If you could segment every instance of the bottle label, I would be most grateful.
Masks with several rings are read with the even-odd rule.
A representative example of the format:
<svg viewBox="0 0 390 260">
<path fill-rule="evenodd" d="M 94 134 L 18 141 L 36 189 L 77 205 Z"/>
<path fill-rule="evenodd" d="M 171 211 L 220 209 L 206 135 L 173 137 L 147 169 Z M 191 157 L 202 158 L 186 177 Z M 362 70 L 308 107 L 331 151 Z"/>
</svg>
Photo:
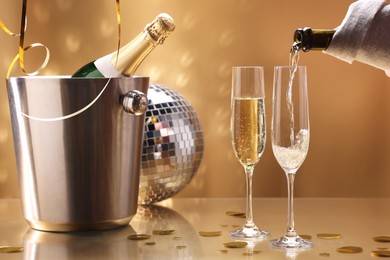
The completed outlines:
<svg viewBox="0 0 390 260">
<path fill-rule="evenodd" d="M 110 54 L 109 54 L 96 60 L 94 63 L 96 67 L 104 77 L 108 78 L 111 77 L 123 77 L 125 76 L 117 71 L 112 63 L 112 60 L 111 60 L 113 53 L 112 53 Z"/>
</svg>

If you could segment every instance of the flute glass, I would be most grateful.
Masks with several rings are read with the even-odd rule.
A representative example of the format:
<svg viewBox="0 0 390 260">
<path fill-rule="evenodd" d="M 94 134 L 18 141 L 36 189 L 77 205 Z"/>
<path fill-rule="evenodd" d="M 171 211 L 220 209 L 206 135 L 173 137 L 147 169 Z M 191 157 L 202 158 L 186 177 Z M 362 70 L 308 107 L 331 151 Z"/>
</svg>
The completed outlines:
<svg viewBox="0 0 390 260">
<path fill-rule="evenodd" d="M 255 165 L 257 164 L 264 150 L 266 139 L 266 128 L 264 100 L 265 96 L 264 91 L 263 67 L 254 66 L 252 67 L 233 67 L 232 74 L 231 111 L 231 122 L 230 126 L 231 140 L 235 154 L 244 169 L 246 176 L 246 221 L 243 227 L 230 233 L 230 235 L 233 239 L 254 240 L 269 237 L 269 233 L 258 228 L 253 220 L 252 199 L 252 179 Z"/>
<path fill-rule="evenodd" d="M 288 188 L 288 213 L 287 230 L 284 236 L 278 239 L 271 240 L 270 245 L 275 248 L 282 248 L 289 249 L 294 248 L 301 249 L 310 248 L 314 245 L 311 242 L 301 238 L 295 230 L 294 215 L 294 181 L 296 173 L 304 161 L 308 152 L 310 135 L 309 122 L 309 114 L 306 67 L 302 66 L 278 66 L 274 68 L 274 75 L 271 135 L 273 152 L 276 159 L 279 164 L 284 171 L 287 178 Z"/>
</svg>

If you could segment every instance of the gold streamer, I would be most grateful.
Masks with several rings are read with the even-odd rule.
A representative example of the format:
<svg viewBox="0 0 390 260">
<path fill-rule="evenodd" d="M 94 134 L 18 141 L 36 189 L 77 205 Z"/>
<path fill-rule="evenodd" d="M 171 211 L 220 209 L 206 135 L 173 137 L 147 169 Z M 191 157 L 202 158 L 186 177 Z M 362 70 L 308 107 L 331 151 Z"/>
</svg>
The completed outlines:
<svg viewBox="0 0 390 260">
<path fill-rule="evenodd" d="M 19 47 L 18 54 L 15 56 L 8 69 L 6 77 L 8 79 L 11 73 L 12 69 L 17 61 L 19 60 L 19 65 L 22 71 L 29 76 L 33 76 L 39 74 L 47 65 L 49 61 L 50 57 L 50 52 L 48 48 L 44 45 L 40 43 L 34 43 L 24 47 L 24 38 L 27 27 L 27 0 L 23 0 L 22 11 L 21 22 L 20 33 L 18 34 L 14 33 L 6 27 L 0 19 L 0 28 L 6 33 L 11 36 L 19 37 Z M 45 48 L 46 54 L 45 60 L 39 68 L 35 71 L 28 73 L 25 68 L 24 59 L 24 55 L 26 51 L 36 47 L 41 47 Z"/>
<path fill-rule="evenodd" d="M 118 33 L 118 37 L 117 52 L 115 64 L 115 69 L 117 66 L 118 59 L 119 57 L 119 53 L 121 42 L 121 23 L 120 6 L 120 0 L 116 0 L 116 11 L 117 17 Z"/>
</svg>

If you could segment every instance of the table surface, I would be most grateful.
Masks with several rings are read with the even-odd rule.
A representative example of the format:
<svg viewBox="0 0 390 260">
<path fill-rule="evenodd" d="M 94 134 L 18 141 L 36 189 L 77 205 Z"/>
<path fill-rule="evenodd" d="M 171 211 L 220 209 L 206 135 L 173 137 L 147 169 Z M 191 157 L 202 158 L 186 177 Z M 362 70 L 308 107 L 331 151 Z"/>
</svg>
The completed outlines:
<svg viewBox="0 0 390 260">
<path fill-rule="evenodd" d="M 137 214 L 127 227 L 106 231 L 65 233 L 42 232 L 31 229 L 23 218 L 19 199 L 0 199 L 0 246 L 22 246 L 25 250 L 20 253 L 0 253 L 0 259 L 157 259 L 324 259 L 380 259 L 371 255 L 371 251 L 381 248 L 390 248 L 390 244 L 376 242 L 371 238 L 382 235 L 390 235 L 390 198 L 299 198 L 295 200 L 295 220 L 298 233 L 311 235 L 315 248 L 300 252 L 295 255 L 284 251 L 270 248 L 268 244 L 269 239 L 250 244 L 246 248 L 230 249 L 224 247 L 223 243 L 232 241 L 228 236 L 229 231 L 233 230 L 235 226 L 243 224 L 244 219 L 227 215 L 225 211 L 245 211 L 245 200 L 240 198 L 172 198 L 149 207 L 139 207 Z M 253 200 L 255 222 L 259 227 L 271 232 L 271 239 L 281 236 L 286 230 L 287 201 L 283 198 L 265 198 Z M 135 232 L 149 234 L 158 229 L 174 229 L 174 233 L 170 235 L 152 235 L 152 239 L 140 241 L 128 240 L 127 236 Z M 337 252 L 337 248 L 345 246 L 358 246 L 363 248 L 363 253 L 347 254 Z M 316 237 L 320 233 L 339 233 L 342 237 L 338 239 L 327 240 Z M 215 237 L 204 237 L 199 235 L 199 231 L 222 231 L 222 235 Z M 153 241 L 154 245 L 144 244 Z M 320 255 L 327 252 L 328 256 Z"/>
</svg>

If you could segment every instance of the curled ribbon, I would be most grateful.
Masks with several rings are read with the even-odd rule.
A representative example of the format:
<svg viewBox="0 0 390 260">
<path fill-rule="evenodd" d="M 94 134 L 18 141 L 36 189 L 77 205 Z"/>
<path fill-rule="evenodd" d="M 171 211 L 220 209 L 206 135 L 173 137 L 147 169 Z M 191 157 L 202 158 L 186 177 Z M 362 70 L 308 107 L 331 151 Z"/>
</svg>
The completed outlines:
<svg viewBox="0 0 390 260">
<path fill-rule="evenodd" d="M 27 0 L 23 0 L 22 11 L 21 22 L 20 33 L 16 34 L 11 31 L 6 27 L 2 21 L 0 21 L 0 26 L 3 31 L 9 35 L 19 37 L 19 49 L 18 53 L 13 60 L 10 65 L 7 72 L 6 78 L 8 79 L 11 73 L 12 69 L 19 59 L 19 65 L 22 71 L 29 76 L 33 76 L 39 74 L 47 65 L 49 61 L 50 57 L 50 52 L 48 48 L 44 45 L 40 43 L 34 43 L 24 47 L 24 37 L 27 27 Z M 31 72 L 27 72 L 25 68 L 24 59 L 24 55 L 26 51 L 36 47 L 41 47 L 45 48 L 46 56 L 44 61 L 40 67 L 35 71 Z"/>
<path fill-rule="evenodd" d="M 13 67 L 18 60 L 22 71 L 31 76 L 37 75 L 41 71 L 45 68 L 49 60 L 50 54 L 49 49 L 44 45 L 40 43 L 35 43 L 28 46 L 24 48 L 24 35 L 26 30 L 27 24 L 27 18 L 26 14 L 27 6 L 27 0 L 23 0 L 23 2 L 21 28 L 20 34 L 16 34 L 12 32 L 5 26 L 0 19 L 0 26 L 5 32 L 11 36 L 20 36 L 19 47 L 19 52 L 12 61 L 7 73 L 7 80 Z M 27 73 L 25 70 L 24 61 L 24 53 L 28 50 L 35 47 L 44 47 L 46 51 L 46 56 L 45 60 L 39 69 L 31 73 Z M 21 111 L 19 111 L 22 115 L 28 118 L 39 121 L 58 121 L 67 119 L 75 116 L 82 113 L 94 104 L 98 100 L 105 90 L 110 82 L 111 78 L 109 78 L 105 85 L 96 98 L 83 108 L 75 112 L 65 116 L 53 118 L 46 118 L 36 117 L 26 114 Z M 115 66 L 116 67 L 118 61 L 119 51 L 121 43 L 121 27 L 120 4 L 120 0 L 116 0 L 116 8 L 118 31 L 118 39 L 117 52 Z"/>
<path fill-rule="evenodd" d="M 115 64 L 115 69 L 117 66 L 118 59 L 119 57 L 119 53 L 121 42 L 121 23 L 120 6 L 120 0 L 116 0 L 116 11 L 117 17 L 118 33 L 118 37 L 117 52 Z"/>
</svg>

